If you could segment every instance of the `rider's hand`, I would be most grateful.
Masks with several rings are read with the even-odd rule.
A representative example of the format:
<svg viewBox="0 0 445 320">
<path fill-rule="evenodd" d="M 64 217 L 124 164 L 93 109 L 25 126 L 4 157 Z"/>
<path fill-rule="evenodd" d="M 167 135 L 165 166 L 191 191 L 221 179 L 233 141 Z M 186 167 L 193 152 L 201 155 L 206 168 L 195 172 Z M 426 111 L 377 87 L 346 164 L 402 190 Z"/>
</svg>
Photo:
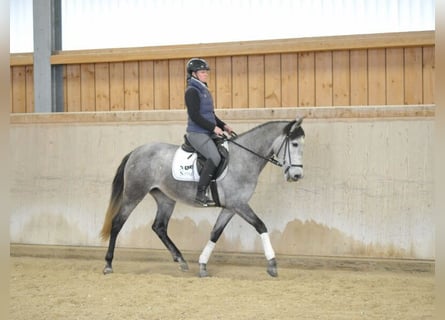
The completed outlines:
<svg viewBox="0 0 445 320">
<path fill-rule="evenodd" d="M 230 135 L 232 134 L 233 130 L 230 126 L 226 124 L 225 126 L 224 124 L 224 130 Z"/>
<path fill-rule="evenodd" d="M 223 135 L 223 130 L 217 126 L 216 125 L 213 131 L 216 135 L 221 136 Z"/>
</svg>

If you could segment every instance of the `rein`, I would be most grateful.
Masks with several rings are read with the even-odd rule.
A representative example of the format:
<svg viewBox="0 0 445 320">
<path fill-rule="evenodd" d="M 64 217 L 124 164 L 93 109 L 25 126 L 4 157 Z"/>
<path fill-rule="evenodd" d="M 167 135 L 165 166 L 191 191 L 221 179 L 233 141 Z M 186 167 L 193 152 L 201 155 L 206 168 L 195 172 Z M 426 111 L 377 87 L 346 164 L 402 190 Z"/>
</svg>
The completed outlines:
<svg viewBox="0 0 445 320">
<path fill-rule="evenodd" d="M 290 148 L 290 144 L 289 139 L 290 141 L 289 131 L 286 136 L 283 140 L 277 152 L 277 154 L 279 154 L 284 145 L 285 151 L 283 155 L 283 161 L 281 162 L 273 157 L 276 155 L 272 155 L 272 156 L 267 158 L 248 148 L 242 145 L 231 139 L 226 140 L 249 152 L 260 158 L 269 162 L 279 167 L 282 167 L 285 162 L 286 152 L 287 150 L 287 154 L 289 158 L 289 166 L 285 169 L 285 173 L 292 167 L 303 167 L 302 165 L 298 165 L 292 164 L 291 157 Z M 237 137 L 237 133 L 233 133 L 231 137 Z"/>
<path fill-rule="evenodd" d="M 260 158 L 269 162 L 277 166 L 282 167 L 283 164 L 276 160 L 273 155 L 271 157 L 267 158 L 246 147 L 238 143 L 233 140 L 226 140 L 228 141 L 249 152 Z M 284 144 L 284 139 L 283 142 Z"/>
</svg>

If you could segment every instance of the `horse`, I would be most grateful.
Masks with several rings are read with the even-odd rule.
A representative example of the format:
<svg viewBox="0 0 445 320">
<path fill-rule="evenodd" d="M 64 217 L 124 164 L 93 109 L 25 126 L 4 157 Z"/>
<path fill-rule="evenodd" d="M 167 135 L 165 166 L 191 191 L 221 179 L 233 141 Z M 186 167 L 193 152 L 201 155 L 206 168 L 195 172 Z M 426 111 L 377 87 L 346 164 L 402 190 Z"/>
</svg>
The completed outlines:
<svg viewBox="0 0 445 320">
<path fill-rule="evenodd" d="M 301 125 L 304 118 L 297 118 L 291 121 L 276 120 L 263 123 L 241 134 L 226 138 L 230 149 L 230 157 L 225 174 L 216 180 L 220 212 L 210 234 L 210 238 L 199 257 L 199 277 L 208 277 L 207 263 L 218 240 L 229 221 L 236 214 L 253 226 L 260 236 L 267 261 L 267 273 L 274 278 L 278 276 L 276 259 L 267 228 L 248 203 L 254 192 L 261 172 L 268 162 L 282 167 L 285 180 L 293 183 L 303 177 L 303 152 L 305 133 Z M 181 271 L 189 271 L 188 263 L 167 233 L 167 228 L 177 200 L 194 207 L 200 206 L 194 202 L 197 185 L 195 181 L 179 181 L 172 176 L 172 161 L 177 150 L 181 146 L 159 142 L 154 142 L 139 146 L 125 156 L 118 167 L 112 183 L 111 195 L 100 236 L 105 241 L 109 239 L 108 249 L 105 258 L 106 264 L 102 273 L 108 274 L 113 272 L 112 264 L 117 236 L 131 213 L 148 193 L 153 197 L 157 204 L 157 210 L 152 229 L 172 255 L 173 261 L 178 263 Z"/>
</svg>

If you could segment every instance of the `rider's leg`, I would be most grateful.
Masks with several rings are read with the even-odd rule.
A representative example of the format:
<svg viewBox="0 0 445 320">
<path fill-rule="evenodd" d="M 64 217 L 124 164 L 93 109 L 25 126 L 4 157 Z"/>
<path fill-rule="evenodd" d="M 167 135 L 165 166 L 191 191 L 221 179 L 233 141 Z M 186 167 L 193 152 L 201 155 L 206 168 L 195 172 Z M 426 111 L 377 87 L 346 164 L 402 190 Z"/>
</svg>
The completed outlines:
<svg viewBox="0 0 445 320">
<path fill-rule="evenodd" d="M 211 159 L 207 159 L 201 172 L 200 177 L 198 184 L 196 198 L 195 196 L 195 201 L 203 206 L 215 205 L 213 204 L 216 204 L 212 202 L 207 198 L 206 193 L 208 187 L 215 171 L 216 167 Z"/>
<path fill-rule="evenodd" d="M 221 160 L 221 157 L 215 143 L 210 136 L 206 134 L 196 133 L 191 132 L 187 134 L 188 139 L 194 148 L 207 159 L 201 172 L 196 195 L 195 202 L 196 202 L 204 206 L 214 205 L 214 203 L 210 203 L 206 195 L 206 191 L 215 172 Z"/>
</svg>

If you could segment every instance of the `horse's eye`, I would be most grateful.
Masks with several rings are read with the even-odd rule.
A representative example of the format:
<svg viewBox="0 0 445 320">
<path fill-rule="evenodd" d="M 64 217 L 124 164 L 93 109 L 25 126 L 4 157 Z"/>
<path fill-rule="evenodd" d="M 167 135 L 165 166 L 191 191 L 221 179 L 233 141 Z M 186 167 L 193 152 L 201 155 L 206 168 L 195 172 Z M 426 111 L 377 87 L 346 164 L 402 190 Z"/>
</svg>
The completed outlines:
<svg viewBox="0 0 445 320">
<path fill-rule="evenodd" d="M 299 143 L 297 142 L 292 142 L 292 146 L 297 147 L 298 147 Z"/>
</svg>

